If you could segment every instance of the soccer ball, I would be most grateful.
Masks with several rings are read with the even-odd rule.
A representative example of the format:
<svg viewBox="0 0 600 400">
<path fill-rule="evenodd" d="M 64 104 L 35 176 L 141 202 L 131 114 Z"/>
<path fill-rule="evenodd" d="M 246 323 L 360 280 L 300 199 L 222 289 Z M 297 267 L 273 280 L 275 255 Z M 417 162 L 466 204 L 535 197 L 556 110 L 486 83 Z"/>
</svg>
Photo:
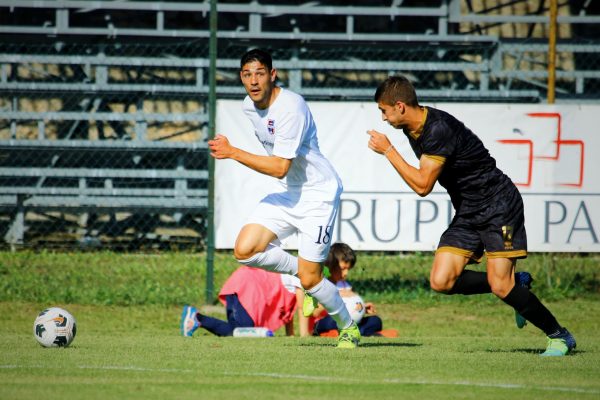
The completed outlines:
<svg viewBox="0 0 600 400">
<path fill-rule="evenodd" d="M 75 337 L 76 333 L 76 320 L 71 314 L 62 308 L 53 307 L 43 310 L 37 317 L 33 325 L 33 334 L 37 341 L 44 347 L 65 347 L 70 345 Z"/>
<path fill-rule="evenodd" d="M 343 300 L 348 310 L 353 321 L 358 324 L 364 316 L 366 309 L 365 304 L 363 300 L 360 296 L 356 294 L 348 297 L 342 297 Z"/>
</svg>

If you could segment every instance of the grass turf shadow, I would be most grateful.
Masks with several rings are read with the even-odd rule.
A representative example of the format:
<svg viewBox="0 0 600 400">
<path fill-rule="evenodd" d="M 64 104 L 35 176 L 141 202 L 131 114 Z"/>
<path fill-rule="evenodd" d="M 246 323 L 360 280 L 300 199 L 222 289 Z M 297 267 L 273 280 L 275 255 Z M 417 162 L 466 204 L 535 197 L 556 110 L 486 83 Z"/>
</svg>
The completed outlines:
<svg viewBox="0 0 600 400">
<path fill-rule="evenodd" d="M 397 342 L 387 341 L 385 342 L 372 342 L 362 343 L 358 346 L 359 348 L 370 347 L 419 347 L 424 345 L 420 343 L 413 343 Z M 306 343 L 294 344 L 294 346 L 309 347 L 335 347 L 335 343 L 330 342 L 324 343 Z"/>
<path fill-rule="evenodd" d="M 503 350 L 497 349 L 489 349 L 485 350 L 485 352 L 490 353 L 516 353 L 535 354 L 540 355 L 542 354 L 544 350 L 540 348 L 534 348 L 536 349 L 528 348 L 522 348 L 518 349 Z M 569 352 L 567 356 L 586 353 L 584 352 L 586 351 L 578 350 L 571 350 L 573 351 Z"/>
</svg>

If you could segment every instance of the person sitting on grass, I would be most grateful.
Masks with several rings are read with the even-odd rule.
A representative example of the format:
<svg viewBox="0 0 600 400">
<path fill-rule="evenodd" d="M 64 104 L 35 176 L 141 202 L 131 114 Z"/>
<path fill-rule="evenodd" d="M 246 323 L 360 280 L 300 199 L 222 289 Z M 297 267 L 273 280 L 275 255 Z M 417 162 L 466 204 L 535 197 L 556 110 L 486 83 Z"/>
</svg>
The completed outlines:
<svg viewBox="0 0 600 400">
<path fill-rule="evenodd" d="M 180 326 L 181 334 L 185 337 L 191 337 L 196 330 L 201 327 L 218 336 L 232 336 L 235 328 L 256 327 L 264 327 L 274 332 L 285 325 L 286 335 L 294 336 L 294 314 L 297 308 L 297 304 L 301 304 L 304 294 L 299 279 L 293 275 L 275 273 L 256 268 L 240 266 L 225 282 L 219 294 L 219 300 L 226 306 L 227 322 L 199 313 L 196 307 L 186 305 L 183 309 Z M 309 336 L 308 319 L 299 312 L 300 336 Z"/>
<path fill-rule="evenodd" d="M 344 243 L 334 243 L 329 250 L 328 256 L 324 264 L 329 270 L 329 280 L 336 285 L 342 298 L 348 298 L 358 295 L 352 289 L 352 287 L 346 279 L 350 270 L 354 267 L 357 258 L 355 253 L 351 247 Z M 396 336 L 395 331 L 390 330 L 382 331 L 383 324 L 382 320 L 379 316 L 375 315 L 376 311 L 373 303 L 365 302 L 365 314 L 358 323 L 358 327 L 362 336 Z M 313 335 L 318 336 L 330 336 L 333 332 L 337 334 L 338 328 L 334 319 L 330 317 L 322 306 L 318 305 L 312 313 L 311 318 L 314 323 Z"/>
</svg>

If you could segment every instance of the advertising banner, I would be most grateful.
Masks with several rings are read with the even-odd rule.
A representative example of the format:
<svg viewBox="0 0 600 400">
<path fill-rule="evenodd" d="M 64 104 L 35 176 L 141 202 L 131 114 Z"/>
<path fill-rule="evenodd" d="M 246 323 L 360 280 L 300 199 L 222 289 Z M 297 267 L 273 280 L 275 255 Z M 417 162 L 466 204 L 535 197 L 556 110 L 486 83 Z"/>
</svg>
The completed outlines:
<svg viewBox="0 0 600 400">
<path fill-rule="evenodd" d="M 600 106 L 590 105 L 488 104 L 439 103 L 424 104 L 449 112 L 479 136 L 499 166 L 517 185 L 524 199 L 529 251 L 570 252 L 600 252 L 600 155 L 594 154 L 600 150 Z M 367 130 L 374 129 L 386 134 L 410 165 L 418 166 L 418 162 L 403 133 L 383 122 L 375 102 L 308 102 L 319 130 L 319 147 L 339 173 L 344 185 L 340 210 L 334 231 L 333 241 L 343 241 L 358 250 L 410 251 L 415 250 L 430 251 L 435 249 L 440 236 L 451 220 L 453 211 L 449 198 L 442 187 L 437 184 L 432 193 L 422 198 L 413 192 L 384 157 L 369 150 Z M 251 211 L 264 195 L 277 188 L 275 178 L 262 175 L 234 161 L 216 160 L 216 194 L 215 203 L 216 247 L 222 249 L 233 248 L 237 234 Z M 254 134 L 252 126 L 242 112 L 240 100 L 219 100 L 217 111 L 217 133 L 227 136 L 233 145 L 257 154 L 266 154 Z M 283 241 L 287 248 L 296 248 L 296 237 Z"/>
</svg>

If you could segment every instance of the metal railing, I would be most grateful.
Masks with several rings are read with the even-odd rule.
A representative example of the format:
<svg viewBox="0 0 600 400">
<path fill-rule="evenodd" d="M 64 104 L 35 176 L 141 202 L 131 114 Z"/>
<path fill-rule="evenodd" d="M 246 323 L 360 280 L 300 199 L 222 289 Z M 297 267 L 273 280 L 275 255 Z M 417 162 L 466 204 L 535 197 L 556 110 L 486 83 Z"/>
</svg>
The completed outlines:
<svg viewBox="0 0 600 400">
<path fill-rule="evenodd" d="M 263 46 L 272 51 L 281 82 L 311 100 L 371 100 L 376 85 L 390 74 L 403 73 L 416 83 L 421 101 L 506 102 L 544 102 L 548 92 L 548 39 L 543 30 L 536 35 L 536 29 L 548 23 L 548 11 L 541 2 L 532 12 L 516 15 L 511 9 L 531 9 L 531 1 L 487 2 L 439 0 L 410 7 L 394 1 L 376 5 L 367 0 L 351 2 L 328 0 L 297 5 L 268 0 L 218 4 L 218 55 L 209 55 L 209 2 L 88 1 L 76 0 L 37 1 L 27 0 L 0 0 L 0 227 L 0 236 L 12 244 L 59 243 L 77 244 L 89 239 L 104 246 L 121 245 L 128 240 L 144 246 L 160 240 L 194 246 L 204 246 L 208 179 L 207 128 L 210 122 L 209 83 L 211 60 L 216 66 L 216 97 L 241 99 L 244 94 L 238 75 L 240 55 L 250 47 Z M 556 91 L 558 102 L 600 102 L 600 39 L 577 34 L 598 24 L 600 17 L 563 2 L 557 20 L 564 32 L 557 42 Z M 501 28 L 509 25 L 522 34 L 507 38 Z"/>
</svg>

